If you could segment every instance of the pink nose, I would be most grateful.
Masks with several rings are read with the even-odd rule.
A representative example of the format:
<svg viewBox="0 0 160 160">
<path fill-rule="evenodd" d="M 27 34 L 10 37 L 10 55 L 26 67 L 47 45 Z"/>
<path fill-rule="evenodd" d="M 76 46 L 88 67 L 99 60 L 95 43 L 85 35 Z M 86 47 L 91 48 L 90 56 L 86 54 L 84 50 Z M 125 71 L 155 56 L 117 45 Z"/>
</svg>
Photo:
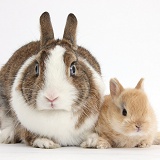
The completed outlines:
<svg viewBox="0 0 160 160">
<path fill-rule="evenodd" d="M 53 98 L 55 99 L 51 99 L 47 97 L 46 98 L 47 100 L 52 103 L 53 102 L 59 97 Z"/>
<path fill-rule="evenodd" d="M 141 126 L 136 125 L 137 131 L 138 132 L 141 130 Z"/>
</svg>

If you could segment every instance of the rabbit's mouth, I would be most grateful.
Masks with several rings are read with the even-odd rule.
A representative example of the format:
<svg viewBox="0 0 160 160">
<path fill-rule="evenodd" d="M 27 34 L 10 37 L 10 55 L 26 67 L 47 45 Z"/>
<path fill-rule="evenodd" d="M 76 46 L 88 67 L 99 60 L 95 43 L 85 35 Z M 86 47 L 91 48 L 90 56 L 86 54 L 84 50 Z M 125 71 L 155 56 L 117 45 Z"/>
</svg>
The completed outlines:
<svg viewBox="0 0 160 160">
<path fill-rule="evenodd" d="M 51 108 L 54 108 L 54 104 L 52 102 L 51 104 Z"/>
<path fill-rule="evenodd" d="M 51 108 L 54 108 L 55 104 L 55 101 L 57 101 L 58 97 L 54 98 L 51 99 L 46 97 L 47 101 L 49 101 Z"/>
<path fill-rule="evenodd" d="M 54 98 L 50 98 L 46 97 L 46 98 L 50 103 L 51 101 L 51 104 L 58 99 L 58 97 Z"/>
<path fill-rule="evenodd" d="M 140 132 L 141 131 L 141 127 L 137 125 L 135 126 L 136 128 L 136 132 Z"/>
</svg>

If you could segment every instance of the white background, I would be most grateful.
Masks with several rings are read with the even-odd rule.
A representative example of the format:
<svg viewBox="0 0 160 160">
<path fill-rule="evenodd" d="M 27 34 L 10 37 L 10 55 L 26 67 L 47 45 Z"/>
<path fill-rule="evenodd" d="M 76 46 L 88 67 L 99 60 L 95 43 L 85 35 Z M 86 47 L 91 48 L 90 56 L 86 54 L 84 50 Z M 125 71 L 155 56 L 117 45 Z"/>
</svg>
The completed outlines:
<svg viewBox="0 0 160 160">
<path fill-rule="evenodd" d="M 160 0 L 78 0 L 22 0 L 16 0 L 12 1 L 6 0 L 0 0 L 0 66 L 4 65 L 16 49 L 27 43 L 34 40 L 39 40 L 40 33 L 39 32 L 39 17 L 44 11 L 48 11 L 50 14 L 56 38 L 62 38 L 67 16 L 70 13 L 74 13 L 78 20 L 78 27 L 77 40 L 78 44 L 90 50 L 100 63 L 104 80 L 106 85 L 106 93 L 109 94 L 109 79 L 113 77 L 117 77 L 124 87 L 134 87 L 142 76 L 145 78 L 144 86 L 145 90 L 156 113 L 158 122 L 158 127 L 160 130 L 160 57 Z"/>
</svg>

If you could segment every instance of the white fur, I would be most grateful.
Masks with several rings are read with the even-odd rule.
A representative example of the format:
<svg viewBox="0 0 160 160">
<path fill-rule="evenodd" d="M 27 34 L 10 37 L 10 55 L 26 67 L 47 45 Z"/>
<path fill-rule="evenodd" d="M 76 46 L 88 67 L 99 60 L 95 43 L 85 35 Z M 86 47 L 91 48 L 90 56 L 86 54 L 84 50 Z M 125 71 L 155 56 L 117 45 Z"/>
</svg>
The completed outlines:
<svg viewBox="0 0 160 160">
<path fill-rule="evenodd" d="M 48 137 L 53 138 L 57 141 L 56 142 L 64 146 L 67 145 L 78 145 L 85 137 L 85 135 L 83 135 L 84 130 L 91 128 L 97 119 L 97 116 L 90 117 L 85 123 L 81 129 L 76 130 L 74 125 L 75 125 L 77 118 L 73 117 L 71 112 L 59 110 L 51 111 L 42 111 L 34 110 L 28 107 L 23 99 L 22 95 L 20 101 L 24 103 L 19 104 L 13 101 L 13 103 L 17 106 L 13 108 L 15 108 L 18 118 L 25 127 L 30 130 L 41 135 L 47 136 Z M 14 98 L 16 98 L 16 96 L 20 96 L 19 92 Z"/>
<path fill-rule="evenodd" d="M 65 70 L 66 70 L 64 62 L 64 57 L 65 49 L 60 46 L 57 46 L 54 48 L 55 49 L 50 51 L 51 54 L 45 63 L 46 65 L 45 78 L 45 82 L 43 90 L 40 91 L 38 95 L 37 100 L 38 109 L 42 110 L 47 109 L 51 109 L 51 102 L 50 102 L 45 98 L 47 97 L 50 99 L 58 98 L 57 99 L 55 102 L 53 102 L 54 107 L 52 108 L 56 109 L 60 109 L 68 111 L 71 111 L 71 107 L 74 101 L 75 98 L 76 100 L 77 92 L 78 92 L 76 88 L 71 84 L 69 82 L 67 79 Z"/>
<path fill-rule="evenodd" d="M 19 84 L 20 79 L 21 81 L 22 74 L 26 67 L 34 60 L 34 56 L 27 60 L 21 68 L 17 74 L 13 85 L 11 94 L 12 98 L 11 100 L 11 104 L 16 113 L 19 120 L 22 124 L 25 127 L 29 130 L 42 136 L 45 136 L 50 138 L 54 138 L 55 141 L 61 145 L 65 146 L 68 145 L 78 145 L 87 138 L 90 133 L 90 129 L 94 126 L 95 122 L 97 121 L 98 115 L 93 115 L 89 117 L 79 129 L 75 129 L 75 125 L 77 122 L 78 117 L 73 115 L 71 111 L 71 106 L 76 95 L 76 89 L 67 81 L 65 71 L 65 66 L 63 61 L 63 57 L 65 49 L 57 45 L 54 50 L 51 51 L 51 55 L 46 62 L 46 73 L 45 71 L 46 80 L 44 89 L 38 93 L 38 97 L 37 102 L 39 110 L 33 109 L 27 105 L 20 91 L 16 89 Z M 92 67 L 84 61 L 90 68 L 94 75 L 96 84 L 100 87 L 100 93 L 103 94 L 103 88 L 101 84 L 102 82 L 100 75 L 94 71 Z M 54 105 L 55 109 L 51 110 L 50 103 L 45 98 L 45 96 L 58 96 L 58 100 L 56 100 Z M 50 110 L 47 110 L 48 107 Z"/>
</svg>

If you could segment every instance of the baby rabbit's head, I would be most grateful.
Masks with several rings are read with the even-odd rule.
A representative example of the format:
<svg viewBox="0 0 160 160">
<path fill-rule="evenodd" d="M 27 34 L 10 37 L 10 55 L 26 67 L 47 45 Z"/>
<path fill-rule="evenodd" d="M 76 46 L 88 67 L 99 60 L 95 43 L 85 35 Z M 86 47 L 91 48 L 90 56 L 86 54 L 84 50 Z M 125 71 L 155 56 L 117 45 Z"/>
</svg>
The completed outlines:
<svg viewBox="0 0 160 160">
<path fill-rule="evenodd" d="M 153 125 L 152 123 L 154 116 L 152 109 L 150 106 L 148 99 L 146 95 L 143 90 L 143 79 L 140 80 L 137 85 L 134 89 L 124 89 L 117 79 L 111 79 L 110 82 L 110 91 L 112 99 L 114 104 L 113 108 L 111 108 L 112 112 L 112 115 L 110 115 L 111 122 L 114 129 L 118 132 L 127 136 L 141 136 L 146 134 L 151 130 Z"/>
</svg>

